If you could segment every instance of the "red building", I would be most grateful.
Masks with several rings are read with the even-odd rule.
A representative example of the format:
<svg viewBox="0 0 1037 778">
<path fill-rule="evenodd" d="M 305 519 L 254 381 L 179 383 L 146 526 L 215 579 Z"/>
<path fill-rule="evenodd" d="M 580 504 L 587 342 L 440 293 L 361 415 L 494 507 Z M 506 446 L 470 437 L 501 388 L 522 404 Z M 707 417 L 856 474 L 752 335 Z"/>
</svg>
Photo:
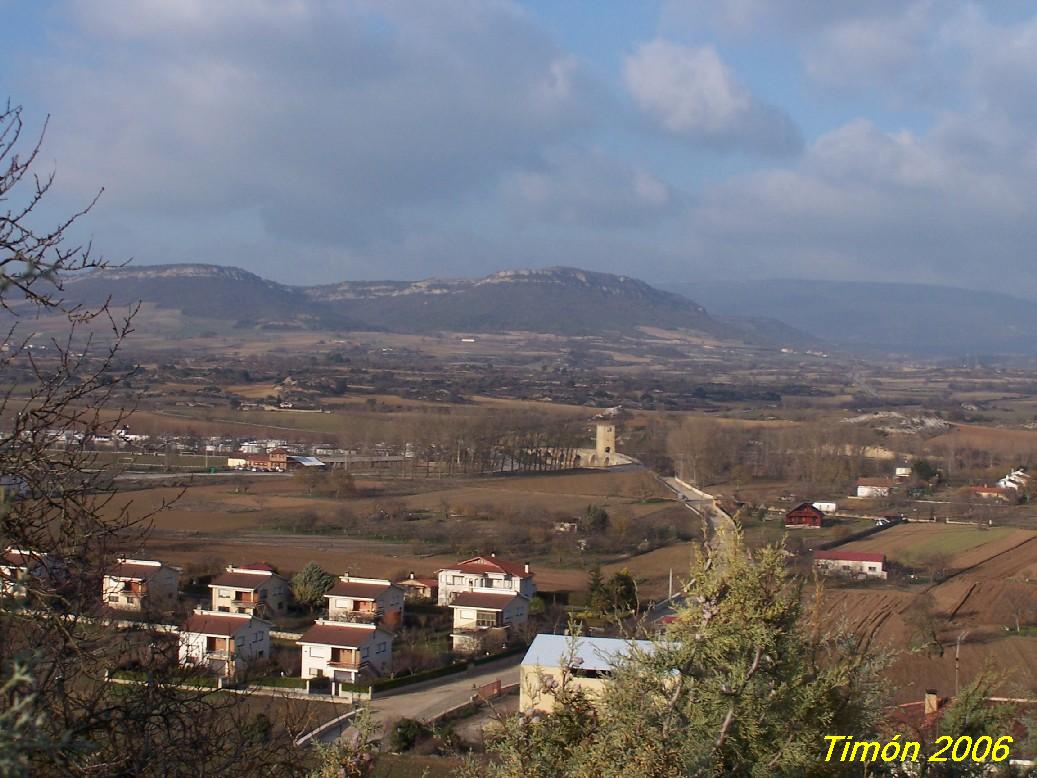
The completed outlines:
<svg viewBox="0 0 1037 778">
<path fill-rule="evenodd" d="M 786 513 L 785 520 L 785 527 L 808 527 L 819 528 L 822 526 L 825 514 L 809 502 L 803 502 L 796 506 Z"/>
</svg>

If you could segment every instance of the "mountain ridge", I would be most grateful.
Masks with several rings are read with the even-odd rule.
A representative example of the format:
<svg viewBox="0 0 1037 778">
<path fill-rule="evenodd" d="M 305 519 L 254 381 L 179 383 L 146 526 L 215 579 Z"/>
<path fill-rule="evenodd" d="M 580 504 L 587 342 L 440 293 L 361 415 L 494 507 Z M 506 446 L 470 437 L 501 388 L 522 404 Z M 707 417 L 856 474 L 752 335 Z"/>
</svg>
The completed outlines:
<svg viewBox="0 0 1037 778">
<path fill-rule="evenodd" d="M 758 343 L 766 339 L 762 333 L 741 329 L 734 320 L 713 318 L 698 302 L 631 277 L 562 266 L 538 269 L 504 270 L 475 279 L 431 278 L 414 281 L 352 281 L 310 286 L 294 286 L 271 281 L 241 268 L 200 263 L 130 266 L 101 270 L 67 280 L 65 294 L 76 303 L 95 304 L 111 297 L 115 303 L 130 304 L 139 300 L 199 318 L 231 319 L 241 325 L 323 327 L 401 331 L 528 331 L 575 335 L 627 331 L 639 327 L 685 330 L 711 338 Z"/>
</svg>

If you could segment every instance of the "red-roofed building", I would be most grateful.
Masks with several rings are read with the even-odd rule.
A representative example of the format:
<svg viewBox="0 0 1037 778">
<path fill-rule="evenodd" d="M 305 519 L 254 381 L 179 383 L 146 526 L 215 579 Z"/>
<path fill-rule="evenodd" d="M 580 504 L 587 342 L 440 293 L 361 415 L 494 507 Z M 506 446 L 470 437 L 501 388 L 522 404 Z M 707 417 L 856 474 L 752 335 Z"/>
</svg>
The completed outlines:
<svg viewBox="0 0 1037 778">
<path fill-rule="evenodd" d="M 348 623 L 321 619 L 317 621 L 297 642 L 301 646 L 303 678 L 330 678 L 333 683 L 343 682 L 352 683 L 362 674 L 385 674 L 392 670 L 392 634 L 372 623 Z"/>
<path fill-rule="evenodd" d="M 825 514 L 810 502 L 802 502 L 786 513 L 784 523 L 786 528 L 797 528 L 801 527 L 816 528 L 822 527 Z"/>
<path fill-rule="evenodd" d="M 453 614 L 453 630 L 451 634 L 453 650 L 462 653 L 475 653 L 492 648 L 499 648 L 507 642 L 511 629 L 526 623 L 528 619 L 529 599 L 519 593 L 488 589 L 477 589 L 456 593 L 450 604 Z"/>
<path fill-rule="evenodd" d="M 438 591 L 438 578 L 432 577 L 416 577 L 412 571 L 408 578 L 398 581 L 396 584 L 404 589 L 406 599 L 436 599 Z"/>
<path fill-rule="evenodd" d="M 106 572 L 102 584 L 102 599 L 109 608 L 137 612 L 148 610 L 170 610 L 177 601 L 180 570 L 157 561 L 129 559 L 124 558 Z"/>
<path fill-rule="evenodd" d="M 868 577 L 885 579 L 887 575 L 885 568 L 885 555 L 880 553 L 847 551 L 833 550 L 829 551 L 817 551 L 814 555 L 814 567 L 822 573 L 842 575 L 861 578 Z"/>
<path fill-rule="evenodd" d="M 328 600 L 328 616 L 330 620 L 355 622 L 359 621 L 380 623 L 391 628 L 401 624 L 403 620 L 405 593 L 402 588 L 386 579 L 375 579 L 350 576 L 348 572 L 339 578 L 325 596 Z"/>
<path fill-rule="evenodd" d="M 204 666 L 224 677 L 233 677 L 250 664 L 270 657 L 270 623 L 247 614 L 234 614 L 196 609 L 180 629 L 179 644 L 180 662 Z"/>
<path fill-rule="evenodd" d="M 274 572 L 270 566 L 265 564 L 240 566 L 229 565 L 225 572 L 215 577 L 209 585 L 212 600 L 211 604 L 214 611 L 255 615 L 261 617 L 281 615 L 286 612 L 291 598 L 291 588 L 288 580 Z"/>
<path fill-rule="evenodd" d="M 28 592 L 30 583 L 34 584 L 33 588 L 37 594 L 40 589 L 55 589 L 66 581 L 68 577 L 66 566 L 60 559 L 45 553 L 40 553 L 25 549 L 9 547 L 0 554 L 0 595 L 25 596 Z"/>
<path fill-rule="evenodd" d="M 519 563 L 503 560 L 492 554 L 488 556 L 478 556 L 458 563 L 451 567 L 437 571 L 438 587 L 437 601 L 439 605 L 450 605 L 455 595 L 461 592 L 477 589 L 490 589 L 521 594 L 529 600 L 536 594 L 536 586 L 528 563 Z"/>
</svg>

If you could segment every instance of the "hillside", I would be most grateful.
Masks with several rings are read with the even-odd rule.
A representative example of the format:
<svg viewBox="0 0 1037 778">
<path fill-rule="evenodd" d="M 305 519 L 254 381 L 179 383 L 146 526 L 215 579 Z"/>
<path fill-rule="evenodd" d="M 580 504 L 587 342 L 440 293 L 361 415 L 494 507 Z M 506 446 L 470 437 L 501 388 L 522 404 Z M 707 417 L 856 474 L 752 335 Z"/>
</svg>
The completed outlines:
<svg viewBox="0 0 1037 778">
<path fill-rule="evenodd" d="M 942 355 L 989 354 L 1037 355 L 1037 303 L 1000 293 L 972 291 L 936 285 L 792 280 L 770 280 L 739 282 L 700 282 L 671 285 L 672 289 L 708 303 L 712 312 L 719 315 L 771 317 L 830 343 L 860 351 Z"/>
<path fill-rule="evenodd" d="M 639 326 L 687 331 L 710 338 L 772 344 L 764 333 L 773 329 L 713 318 L 700 305 L 683 296 L 663 291 L 630 277 L 565 268 L 504 271 L 478 279 L 354 282 L 308 287 L 282 285 L 237 268 L 197 264 L 128 267 L 103 271 L 66 282 L 66 296 L 70 301 L 96 304 L 110 296 L 120 306 L 141 300 L 153 308 L 178 311 L 185 316 L 207 321 L 228 321 L 241 326 L 391 330 L 400 332 L 449 331 L 527 331 L 573 335 L 633 331 Z"/>
</svg>

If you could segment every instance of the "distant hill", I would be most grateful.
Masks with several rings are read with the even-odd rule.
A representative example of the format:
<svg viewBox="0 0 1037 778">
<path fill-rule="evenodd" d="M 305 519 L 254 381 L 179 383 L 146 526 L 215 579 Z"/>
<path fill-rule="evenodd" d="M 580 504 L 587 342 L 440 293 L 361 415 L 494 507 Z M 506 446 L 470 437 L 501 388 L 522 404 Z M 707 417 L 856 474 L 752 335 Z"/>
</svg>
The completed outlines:
<svg viewBox="0 0 1037 778">
<path fill-rule="evenodd" d="M 1037 355 L 1037 303 L 1004 294 L 972 291 L 938 285 L 790 280 L 769 280 L 765 281 L 677 283 L 667 287 L 706 303 L 716 315 L 774 317 L 790 326 L 831 343 L 861 351 L 940 355 L 991 354 Z"/>
<path fill-rule="evenodd" d="M 210 322 L 220 320 L 248 326 L 354 329 L 379 329 L 404 332 L 443 331 L 493 332 L 519 330 L 570 335 L 631 331 L 638 327 L 685 330 L 708 338 L 775 345 L 775 333 L 795 339 L 804 336 L 781 327 L 711 317 L 702 306 L 684 296 L 655 288 L 634 278 L 562 267 L 534 270 L 503 271 L 478 279 L 432 279 L 420 281 L 347 282 L 303 288 L 279 284 L 237 268 L 199 264 L 139 266 L 101 271 L 66 282 L 66 297 L 71 301 L 95 304 L 110 296 L 118 305 L 140 301 Z"/>
</svg>

